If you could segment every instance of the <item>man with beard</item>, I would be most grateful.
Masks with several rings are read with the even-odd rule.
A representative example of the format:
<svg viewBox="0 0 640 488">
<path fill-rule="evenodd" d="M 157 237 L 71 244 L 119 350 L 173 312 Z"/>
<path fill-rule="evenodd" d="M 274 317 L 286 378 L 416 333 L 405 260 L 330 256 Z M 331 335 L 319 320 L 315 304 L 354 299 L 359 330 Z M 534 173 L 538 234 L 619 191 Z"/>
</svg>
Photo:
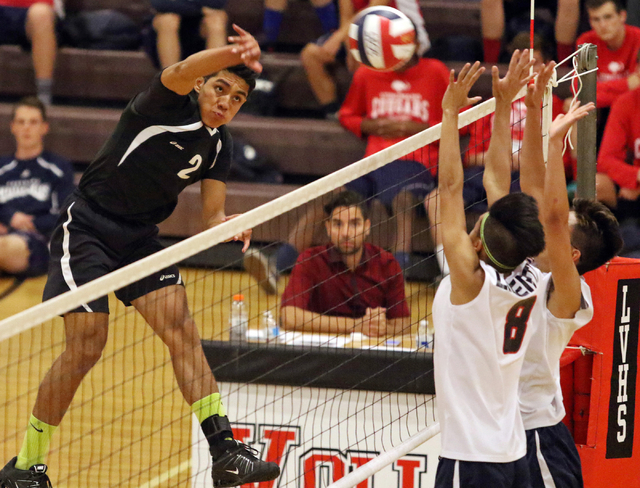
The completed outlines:
<svg viewBox="0 0 640 488">
<path fill-rule="evenodd" d="M 308 249 L 299 256 L 282 297 L 281 325 L 284 329 L 310 332 L 347 334 L 353 332 L 359 332 L 369 336 L 394 335 L 410 329 L 410 311 L 405 299 L 404 281 L 400 266 L 391 253 L 369 243 L 364 242 L 369 235 L 371 223 L 368 217 L 368 211 L 359 194 L 351 191 L 343 191 L 324 207 L 326 218 L 325 227 L 330 240 L 329 244 Z"/>
</svg>

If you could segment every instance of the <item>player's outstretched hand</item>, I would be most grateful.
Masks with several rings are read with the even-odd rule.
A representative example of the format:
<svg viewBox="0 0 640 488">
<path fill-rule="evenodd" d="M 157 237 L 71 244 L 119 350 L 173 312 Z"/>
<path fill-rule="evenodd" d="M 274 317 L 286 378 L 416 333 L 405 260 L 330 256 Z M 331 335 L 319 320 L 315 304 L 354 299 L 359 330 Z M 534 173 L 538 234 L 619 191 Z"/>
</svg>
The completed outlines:
<svg viewBox="0 0 640 488">
<path fill-rule="evenodd" d="M 457 113 L 463 108 L 476 103 L 482 99 L 478 96 L 471 98 L 467 97 L 471 88 L 486 68 L 481 67 L 479 62 L 475 62 L 473 65 L 465 64 L 458 76 L 457 81 L 455 78 L 455 73 L 452 69 L 450 73 L 449 84 L 442 101 L 442 105 L 443 111 L 453 111 Z"/>
<path fill-rule="evenodd" d="M 262 72 L 263 68 L 260 62 L 261 51 L 258 43 L 254 37 L 249 33 L 235 24 L 232 25 L 238 36 L 229 36 L 228 41 L 233 45 L 232 52 L 239 54 L 244 64 L 255 72 L 260 73 Z"/>
<path fill-rule="evenodd" d="M 243 241 L 244 243 L 242 250 L 243 253 L 246 252 L 249 247 L 252 234 L 252 229 L 247 229 L 241 233 L 234 236 L 233 239 L 235 241 Z M 235 214 L 224 217 L 223 222 L 228 221 L 241 215 L 242 214 Z"/>
<path fill-rule="evenodd" d="M 521 89 L 534 77 L 528 73 L 533 65 L 533 60 L 530 60 L 529 51 L 530 50 L 526 49 L 522 51 L 515 50 L 511 58 L 507 73 L 502 79 L 499 76 L 499 69 L 495 66 L 492 67 L 492 92 L 497 104 L 502 103 L 510 105 L 513 100 Z"/>
<path fill-rule="evenodd" d="M 577 101 L 569 109 L 568 113 L 558 115 L 551 124 L 550 131 L 550 136 L 551 140 L 563 140 L 569 130 L 574 123 L 588 115 L 596 107 L 592 101 L 582 107 L 580 103 L 581 102 Z"/>
<path fill-rule="evenodd" d="M 556 64 L 552 60 L 549 64 L 543 65 L 541 70 L 536 77 L 535 83 L 531 84 L 527 87 L 527 93 L 525 96 L 525 104 L 527 108 L 537 109 L 541 108 L 545 91 L 550 79 L 554 73 Z"/>
</svg>

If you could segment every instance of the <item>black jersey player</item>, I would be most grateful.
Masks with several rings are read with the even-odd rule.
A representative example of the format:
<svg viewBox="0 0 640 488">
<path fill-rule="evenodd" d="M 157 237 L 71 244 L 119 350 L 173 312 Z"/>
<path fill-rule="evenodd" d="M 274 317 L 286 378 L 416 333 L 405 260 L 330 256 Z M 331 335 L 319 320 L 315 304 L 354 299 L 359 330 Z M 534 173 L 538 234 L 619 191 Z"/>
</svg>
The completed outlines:
<svg viewBox="0 0 640 488">
<path fill-rule="evenodd" d="M 236 114 L 247 98 L 261 69 L 259 45 L 249 33 L 234 25 L 237 34 L 226 47 L 205 50 L 169 67 L 156 76 L 147 90 L 134 97 L 124 111 L 114 132 L 84 174 L 75 193 L 65 202 L 51 241 L 51 261 L 44 299 L 53 297 L 160 250 L 156 224 L 166 218 L 176 205 L 178 194 L 189 184 L 201 180 L 204 227 L 210 228 L 230 218 L 225 213 L 226 180 L 230 164 L 231 138 L 225 126 Z M 117 291 L 116 296 L 126 304 L 134 306 L 168 347 L 179 388 L 200 422 L 213 458 L 212 474 L 214 486 L 232 486 L 275 479 L 279 474 L 279 465 L 257 459 L 248 447 L 235 440 L 214 378 L 203 353 L 197 328 L 188 311 L 186 295 L 177 266 L 171 266 Z M 61 421 L 82 379 L 99 359 L 107 339 L 108 319 L 108 297 L 102 297 L 64 315 L 66 348 L 42 381 L 21 451 L 0 471 L 0 487 L 50 486 L 44 462 L 51 436 Z M 248 247 L 251 230 L 234 237 Z"/>
</svg>

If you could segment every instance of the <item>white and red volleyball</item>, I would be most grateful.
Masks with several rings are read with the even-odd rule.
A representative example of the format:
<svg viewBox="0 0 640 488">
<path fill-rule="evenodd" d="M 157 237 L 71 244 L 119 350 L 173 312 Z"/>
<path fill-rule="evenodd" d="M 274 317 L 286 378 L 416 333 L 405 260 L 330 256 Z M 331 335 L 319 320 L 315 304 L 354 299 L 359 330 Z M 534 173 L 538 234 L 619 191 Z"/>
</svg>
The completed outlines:
<svg viewBox="0 0 640 488">
<path fill-rule="evenodd" d="M 362 10 L 350 25 L 349 34 L 349 49 L 356 60 L 375 70 L 384 71 L 392 71 L 402 66 L 412 57 L 416 49 L 416 34 L 414 25 L 408 17 L 397 9 L 385 6 L 375 6 Z"/>
</svg>

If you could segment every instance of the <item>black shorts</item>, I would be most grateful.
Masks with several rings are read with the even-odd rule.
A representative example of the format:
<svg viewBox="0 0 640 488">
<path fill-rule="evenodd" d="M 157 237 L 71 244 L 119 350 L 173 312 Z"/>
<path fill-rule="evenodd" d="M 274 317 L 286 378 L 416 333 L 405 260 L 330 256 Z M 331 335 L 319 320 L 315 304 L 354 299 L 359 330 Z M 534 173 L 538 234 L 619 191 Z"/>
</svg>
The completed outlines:
<svg viewBox="0 0 640 488">
<path fill-rule="evenodd" d="M 526 456 L 516 461 L 505 463 L 473 462 L 440 458 L 436 474 L 435 488 L 531 488 Z"/>
<path fill-rule="evenodd" d="M 43 295 L 43 301 L 66 292 L 157 252 L 164 248 L 157 239 L 158 230 L 157 225 L 128 221 L 109 214 L 90 204 L 76 191 L 65 202 L 59 219 L 53 232 L 50 246 L 51 256 L 48 276 Z M 116 291 L 116 297 L 128 307 L 132 301 L 151 292 L 172 285 L 183 284 L 177 266 L 172 265 Z M 107 295 L 87 304 L 83 304 L 71 312 L 109 312 Z"/>
<path fill-rule="evenodd" d="M 204 6 L 216 10 L 224 10 L 226 6 L 227 0 L 151 0 L 151 4 L 157 13 L 174 13 L 183 16 L 196 16 L 201 14 Z"/>
<path fill-rule="evenodd" d="M 0 44 L 18 44 L 26 48 L 30 47 L 30 43 L 26 33 L 26 21 L 28 8 L 0 6 L 0 26 L 3 26 L 0 30 Z"/>
<path fill-rule="evenodd" d="M 557 488 L 583 488 L 583 482 L 580 458 L 574 441 L 567 427 L 561 422 L 554 426 L 538 428 L 526 431 L 527 439 L 527 460 L 531 477 L 532 488 L 547 488 L 553 486 Z"/>
</svg>

